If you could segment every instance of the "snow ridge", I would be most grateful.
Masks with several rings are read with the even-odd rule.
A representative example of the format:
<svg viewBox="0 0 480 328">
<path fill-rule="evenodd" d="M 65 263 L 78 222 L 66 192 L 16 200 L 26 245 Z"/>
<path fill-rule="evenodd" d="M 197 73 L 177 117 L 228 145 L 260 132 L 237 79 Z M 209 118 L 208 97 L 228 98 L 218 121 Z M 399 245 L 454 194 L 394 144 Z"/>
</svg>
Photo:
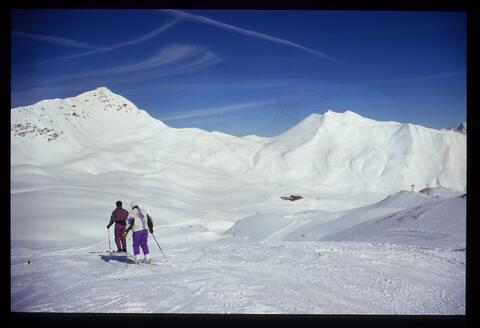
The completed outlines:
<svg viewBox="0 0 480 328">
<path fill-rule="evenodd" d="M 387 193 L 410 189 L 412 184 L 421 188 L 442 186 L 465 191 L 466 179 L 466 139 L 464 134 L 426 128 L 418 125 L 389 122 L 380 122 L 363 117 L 351 111 L 340 113 L 329 111 L 323 114 L 312 114 L 297 125 L 280 135 L 270 138 L 240 138 L 215 132 L 211 133 L 197 129 L 173 129 L 155 119 L 123 97 L 115 94 L 104 86 L 72 98 L 45 100 L 31 106 L 12 109 L 12 164 L 65 164 L 80 160 L 90 154 L 107 154 L 109 159 L 128 167 L 128 162 L 111 150 L 123 147 L 127 153 L 136 144 L 138 154 L 147 161 L 157 161 L 156 169 L 164 161 L 178 162 L 198 167 L 218 170 L 234 176 L 245 175 L 247 179 L 291 185 L 318 186 L 329 191 L 383 191 Z M 98 158 L 88 164 L 97 172 L 103 172 L 102 167 L 109 167 Z M 139 147 L 145 151 L 138 152 Z"/>
</svg>

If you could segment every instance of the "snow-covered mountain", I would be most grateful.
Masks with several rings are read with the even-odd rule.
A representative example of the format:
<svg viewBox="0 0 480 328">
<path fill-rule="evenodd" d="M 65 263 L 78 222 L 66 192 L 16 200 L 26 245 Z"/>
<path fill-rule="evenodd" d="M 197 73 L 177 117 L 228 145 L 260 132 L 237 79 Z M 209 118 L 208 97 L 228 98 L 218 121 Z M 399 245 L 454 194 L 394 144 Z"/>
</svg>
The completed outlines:
<svg viewBox="0 0 480 328">
<path fill-rule="evenodd" d="M 124 98 L 103 87 L 72 98 L 48 100 L 11 110 L 11 311 L 27 312 L 290 313 L 303 314 L 465 314 L 466 175 L 465 166 L 465 134 L 450 130 L 435 130 L 416 125 L 373 121 L 351 112 L 314 114 L 281 135 L 270 138 L 251 136 L 241 138 L 203 130 L 170 128 Z M 136 200 L 153 217 L 156 240 L 148 237 L 153 264 L 127 265 L 126 258 L 104 251 L 115 247 L 112 230 L 105 229 L 117 200 L 122 200 L 128 210 L 130 200 Z M 280 198 L 291 194 L 303 196 L 299 201 L 287 201 Z M 127 247 L 131 258 L 132 240 L 128 236 Z"/>
<path fill-rule="evenodd" d="M 150 209 L 162 225 L 202 218 L 212 222 L 214 231 L 225 231 L 236 221 L 263 211 L 268 208 L 282 215 L 307 210 L 340 211 L 368 205 L 403 190 L 443 187 L 464 191 L 466 187 L 465 134 L 449 131 L 429 129 L 418 125 L 374 121 L 351 112 L 339 113 L 330 111 L 322 115 L 313 114 L 283 134 L 271 138 L 247 137 L 240 138 L 216 132 L 209 132 L 198 129 L 173 129 L 155 119 L 123 97 L 103 87 L 72 98 L 45 100 L 30 106 L 11 109 L 12 236 L 23 239 L 38 239 L 37 230 L 47 239 L 65 239 L 66 234 L 59 234 L 57 228 L 69 216 L 71 220 L 66 228 L 74 236 L 90 236 L 101 233 L 96 230 L 97 218 L 106 216 L 113 201 L 117 199 L 138 200 Z M 284 202 L 279 196 L 298 194 L 304 198 L 296 202 Z M 49 215 L 49 222 L 30 221 L 38 215 Z"/>
<path fill-rule="evenodd" d="M 63 164 L 78 158 L 90 150 L 100 151 L 105 150 L 110 151 L 120 144 L 140 140 L 144 140 L 151 136 L 155 131 L 166 127 L 163 123 L 150 117 L 145 111 L 139 109 L 128 100 L 121 96 L 114 94 L 106 88 L 102 87 L 92 91 L 84 93 L 76 97 L 64 99 L 43 100 L 31 106 L 14 108 L 11 112 L 12 158 L 12 164 L 31 164 L 42 165 Z"/>
<path fill-rule="evenodd" d="M 72 98 L 45 100 L 31 106 L 15 108 L 11 112 L 12 164 L 55 165 L 81 173 L 97 174 L 120 170 L 148 173 L 165 169 L 165 163 L 173 163 L 183 166 L 213 170 L 252 181 L 278 184 L 282 186 L 310 188 L 333 192 L 362 192 L 366 191 L 390 193 L 402 190 L 409 190 L 412 184 L 419 188 L 440 186 L 464 190 L 466 185 L 466 138 L 464 134 L 430 129 L 417 125 L 392 122 L 378 122 L 348 111 L 344 113 L 328 112 L 322 115 L 313 114 L 283 134 L 272 138 L 235 137 L 216 132 L 212 133 L 197 129 L 173 129 L 155 119 L 123 97 L 102 87 Z"/>
<path fill-rule="evenodd" d="M 330 111 L 322 115 L 313 114 L 291 129 L 279 136 L 272 138 L 255 157 L 255 168 L 267 173 L 268 177 L 274 180 L 281 176 L 284 180 L 298 181 L 299 185 L 307 177 L 310 185 L 315 185 L 323 189 L 334 191 L 348 191 L 381 190 L 391 192 L 402 190 L 409 190 L 412 184 L 418 188 L 440 186 L 463 190 L 465 186 L 465 136 L 449 131 L 441 131 L 427 128 L 417 125 L 392 122 L 379 122 L 362 117 L 352 112 L 338 113 Z"/>
</svg>

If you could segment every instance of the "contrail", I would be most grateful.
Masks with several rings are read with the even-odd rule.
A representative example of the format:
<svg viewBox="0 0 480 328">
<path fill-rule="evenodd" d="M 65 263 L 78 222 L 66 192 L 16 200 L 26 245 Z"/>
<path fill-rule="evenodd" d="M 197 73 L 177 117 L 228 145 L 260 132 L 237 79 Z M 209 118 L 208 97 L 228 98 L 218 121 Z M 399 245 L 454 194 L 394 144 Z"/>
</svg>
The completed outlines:
<svg viewBox="0 0 480 328">
<path fill-rule="evenodd" d="M 54 36 L 42 35 L 21 32 L 19 31 L 13 31 L 12 34 L 18 37 L 27 38 L 33 40 L 47 42 L 70 47 L 79 48 L 90 49 L 90 51 L 49 59 L 35 64 L 43 64 L 62 59 L 68 59 L 81 57 L 112 51 L 121 48 L 141 43 L 151 39 L 171 28 L 179 22 L 181 18 L 175 18 L 163 25 L 137 38 L 118 43 L 110 46 L 101 47 L 69 39 Z"/>
<path fill-rule="evenodd" d="M 242 103 L 233 104 L 225 106 L 194 110 L 169 114 L 159 117 L 160 120 L 165 121 L 169 121 L 190 118 L 209 116 L 238 111 L 260 106 L 264 106 L 269 105 L 275 103 L 272 99 L 267 101 L 262 101 Z"/>
<path fill-rule="evenodd" d="M 228 24 L 203 16 L 188 13 L 183 11 L 170 9 L 162 9 L 162 11 L 172 14 L 178 17 L 184 18 L 203 23 L 241 34 L 254 37 L 258 39 L 264 40 L 276 43 L 285 45 L 291 47 L 296 48 L 305 52 L 316 55 L 326 60 L 337 62 L 341 62 L 334 58 L 330 57 L 323 53 L 318 51 L 301 45 L 288 40 L 283 39 L 269 35 L 259 32 L 238 27 Z"/>
</svg>

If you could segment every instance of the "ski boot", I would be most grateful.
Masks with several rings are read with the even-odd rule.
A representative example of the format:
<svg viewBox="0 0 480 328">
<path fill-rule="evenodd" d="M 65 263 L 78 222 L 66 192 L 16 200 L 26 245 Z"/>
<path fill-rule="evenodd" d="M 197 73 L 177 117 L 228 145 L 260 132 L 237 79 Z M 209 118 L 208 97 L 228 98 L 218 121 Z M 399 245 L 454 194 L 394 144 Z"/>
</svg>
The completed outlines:
<svg viewBox="0 0 480 328">
<path fill-rule="evenodd" d="M 141 255 L 135 255 L 134 259 L 134 263 L 136 264 L 140 264 L 141 263 L 140 256 Z"/>
<path fill-rule="evenodd" d="M 152 260 L 150 254 L 146 254 L 143 260 L 143 264 L 144 263 L 150 264 Z"/>
</svg>

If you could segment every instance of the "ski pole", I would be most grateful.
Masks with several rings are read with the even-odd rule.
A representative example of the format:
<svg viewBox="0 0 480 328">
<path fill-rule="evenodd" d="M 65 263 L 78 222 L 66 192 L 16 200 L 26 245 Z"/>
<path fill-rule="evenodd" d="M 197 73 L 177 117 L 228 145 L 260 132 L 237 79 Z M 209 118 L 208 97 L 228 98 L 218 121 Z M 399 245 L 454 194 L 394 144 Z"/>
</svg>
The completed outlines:
<svg viewBox="0 0 480 328">
<path fill-rule="evenodd" d="M 154 234 L 152 232 L 152 235 L 156 243 L 160 250 L 161 250 L 162 254 L 166 260 L 167 262 L 168 260 L 163 252 L 163 251 L 160 246 Z"/>
<path fill-rule="evenodd" d="M 109 228 L 107 229 L 108 231 L 108 235 L 109 249 L 109 253 L 111 253 L 111 243 L 110 239 Z"/>
</svg>

